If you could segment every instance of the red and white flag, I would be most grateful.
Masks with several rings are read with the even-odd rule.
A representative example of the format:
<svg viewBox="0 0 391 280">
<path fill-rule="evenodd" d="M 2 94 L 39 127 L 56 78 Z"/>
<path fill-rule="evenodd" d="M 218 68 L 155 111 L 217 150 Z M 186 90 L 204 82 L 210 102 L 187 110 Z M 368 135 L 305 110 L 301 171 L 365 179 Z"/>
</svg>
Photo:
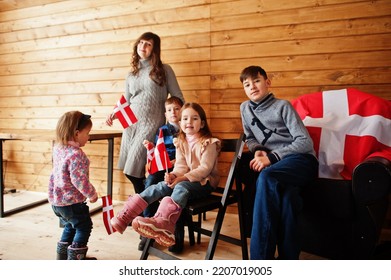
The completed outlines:
<svg viewBox="0 0 391 280">
<path fill-rule="evenodd" d="M 150 142 L 148 143 L 147 152 L 147 163 L 148 165 L 152 162 L 154 153 L 154 145 Z"/>
<path fill-rule="evenodd" d="M 102 206 L 103 220 L 106 230 L 109 235 L 115 232 L 117 231 L 112 227 L 110 220 L 114 217 L 114 213 L 111 196 L 109 195 L 102 197 Z"/>
<path fill-rule="evenodd" d="M 115 107 L 113 112 L 117 117 L 122 125 L 124 129 L 137 122 L 137 119 L 130 107 L 129 103 L 128 103 L 123 95 L 122 95 L 120 99 L 117 103 Z"/>
<path fill-rule="evenodd" d="M 149 167 L 148 173 L 153 174 L 159 171 L 166 170 L 167 170 L 172 167 L 166 148 L 164 143 L 163 132 L 160 128 L 159 135 L 154 151 L 153 158 Z"/>
<path fill-rule="evenodd" d="M 325 91 L 304 95 L 292 101 L 293 105 L 303 121 L 314 142 L 314 147 L 319 160 L 319 177 L 323 178 L 342 179 L 350 180 L 354 169 L 357 165 L 367 158 L 377 156 L 381 156 L 391 160 L 391 102 L 373 95 L 361 92 L 355 89 L 349 88 L 347 89 Z"/>
</svg>

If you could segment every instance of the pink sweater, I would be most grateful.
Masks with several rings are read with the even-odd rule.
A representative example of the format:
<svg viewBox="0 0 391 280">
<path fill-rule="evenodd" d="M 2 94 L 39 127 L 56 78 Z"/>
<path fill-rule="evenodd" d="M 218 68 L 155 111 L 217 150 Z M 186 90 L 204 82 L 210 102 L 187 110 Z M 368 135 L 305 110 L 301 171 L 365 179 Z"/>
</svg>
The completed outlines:
<svg viewBox="0 0 391 280">
<path fill-rule="evenodd" d="M 81 148 L 74 145 L 56 145 L 53 149 L 53 169 L 49 180 L 48 195 L 50 203 L 56 206 L 66 206 L 78 203 L 84 202 L 87 198 L 92 199 L 97 197 L 97 193 L 93 185 L 89 181 L 89 160 Z"/>
<path fill-rule="evenodd" d="M 172 174 L 178 177 L 180 176 L 184 176 L 188 178 L 190 182 L 200 182 L 203 186 L 209 181 L 211 186 L 215 187 L 218 185 L 220 178 L 217 167 L 218 163 L 218 158 L 221 148 L 221 143 L 219 139 L 215 138 L 211 138 L 200 142 L 195 143 L 191 150 L 187 142 L 178 140 L 180 139 L 174 139 L 174 144 L 176 147 L 176 160 Z"/>
</svg>

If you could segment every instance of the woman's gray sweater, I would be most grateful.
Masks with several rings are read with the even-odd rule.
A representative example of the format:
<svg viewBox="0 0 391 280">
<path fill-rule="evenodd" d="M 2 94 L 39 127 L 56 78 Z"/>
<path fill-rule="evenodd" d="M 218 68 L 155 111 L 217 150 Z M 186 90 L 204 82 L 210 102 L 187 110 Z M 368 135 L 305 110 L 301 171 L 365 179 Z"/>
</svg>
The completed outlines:
<svg viewBox="0 0 391 280">
<path fill-rule="evenodd" d="M 141 178 L 145 176 L 145 166 L 147 158 L 147 153 L 146 149 L 142 143 L 145 139 L 154 143 L 156 131 L 165 123 L 165 102 L 169 94 L 172 96 L 176 96 L 184 100 L 182 93 L 173 70 L 169 65 L 164 64 L 167 82 L 164 86 L 160 86 L 153 81 L 148 77 L 152 67 L 148 60 L 142 60 L 139 72 L 136 76 L 130 73 L 126 78 L 125 89 L 125 97 L 138 120 L 137 122 L 123 131 L 118 166 L 126 174 L 134 177 Z"/>
</svg>

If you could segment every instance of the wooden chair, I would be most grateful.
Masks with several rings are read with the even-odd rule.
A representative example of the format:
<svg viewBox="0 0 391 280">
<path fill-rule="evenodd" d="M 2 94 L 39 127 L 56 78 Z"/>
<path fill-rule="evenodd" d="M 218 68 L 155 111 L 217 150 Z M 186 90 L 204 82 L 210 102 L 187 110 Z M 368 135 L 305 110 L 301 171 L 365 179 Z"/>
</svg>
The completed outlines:
<svg viewBox="0 0 391 280">
<path fill-rule="evenodd" d="M 241 247 L 243 259 L 248 259 L 248 251 L 242 209 L 241 188 L 233 188 L 234 183 L 238 170 L 238 164 L 243 150 L 244 142 L 244 136 L 242 133 L 238 139 L 226 139 L 222 140 L 222 153 L 227 152 L 234 152 L 234 154 L 227 178 L 226 183 L 224 187 L 218 187 L 209 197 L 198 200 L 190 201 L 183 211 L 187 221 L 187 226 L 189 230 L 190 245 L 194 244 L 194 232 L 197 232 L 197 243 L 200 243 L 202 234 L 210 237 L 209 244 L 206 252 L 205 259 L 209 260 L 213 259 L 218 240 L 222 240 Z M 240 232 L 240 239 L 221 234 L 221 230 L 225 215 L 228 205 L 238 203 L 238 213 Z M 179 258 L 157 248 L 153 246 L 154 242 L 153 239 L 148 239 L 140 258 L 142 260 L 146 260 L 150 254 L 162 259 L 179 259 Z M 217 214 L 213 229 L 207 229 L 202 226 L 203 216 L 209 211 L 217 211 Z M 193 222 L 193 216 L 197 216 L 197 220 Z"/>
</svg>

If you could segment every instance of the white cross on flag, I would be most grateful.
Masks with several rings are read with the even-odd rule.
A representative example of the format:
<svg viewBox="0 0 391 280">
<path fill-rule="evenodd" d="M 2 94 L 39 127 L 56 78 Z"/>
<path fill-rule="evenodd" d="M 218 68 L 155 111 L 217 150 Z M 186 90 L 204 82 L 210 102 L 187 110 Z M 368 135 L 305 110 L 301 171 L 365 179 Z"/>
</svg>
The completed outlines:
<svg viewBox="0 0 391 280">
<path fill-rule="evenodd" d="M 163 132 L 160 128 L 159 135 L 154 151 L 153 158 L 149 167 L 148 173 L 153 174 L 159 171 L 166 170 L 166 171 L 170 168 L 172 167 L 166 148 L 164 143 Z"/>
<path fill-rule="evenodd" d="M 148 143 L 147 152 L 147 164 L 150 164 L 153 159 L 154 151 L 154 145 L 150 142 Z"/>
<path fill-rule="evenodd" d="M 112 227 L 110 220 L 114 217 L 114 213 L 111 196 L 109 195 L 102 197 L 102 208 L 103 220 L 106 230 L 109 235 L 115 232 L 117 231 Z"/>
<path fill-rule="evenodd" d="M 113 111 L 122 125 L 124 129 L 137 122 L 137 119 L 130 107 L 129 103 L 128 103 L 123 95 L 122 95 L 120 99 L 115 106 Z"/>
<path fill-rule="evenodd" d="M 345 179 L 350 180 L 354 169 L 357 165 L 367 158 L 377 156 L 381 156 L 391 160 L 391 102 L 373 95 L 361 92 L 355 89 L 350 88 L 346 89 L 325 91 L 304 95 L 292 101 L 293 105 L 303 121 L 313 140 L 315 149 L 319 160 L 319 178 Z"/>
</svg>

